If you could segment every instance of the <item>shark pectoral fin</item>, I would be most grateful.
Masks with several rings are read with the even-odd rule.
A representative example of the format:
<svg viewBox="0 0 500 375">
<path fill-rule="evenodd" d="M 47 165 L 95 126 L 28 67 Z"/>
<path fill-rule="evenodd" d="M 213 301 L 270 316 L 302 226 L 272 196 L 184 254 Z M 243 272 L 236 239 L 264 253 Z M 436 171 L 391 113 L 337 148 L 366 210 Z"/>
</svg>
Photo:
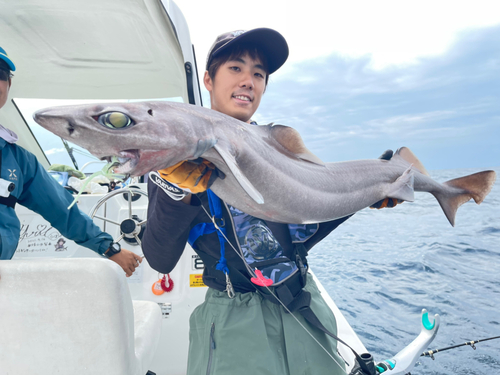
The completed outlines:
<svg viewBox="0 0 500 375">
<path fill-rule="evenodd" d="M 387 197 L 399 199 L 405 201 L 414 202 L 414 175 L 412 170 L 412 166 L 410 166 L 395 182 L 390 185 L 387 195 Z"/>
<path fill-rule="evenodd" d="M 282 125 L 273 125 L 269 128 L 272 136 L 277 142 L 287 150 L 292 153 L 296 156 L 301 159 L 312 163 L 322 165 L 326 165 L 323 161 L 307 149 L 298 131 L 290 127 Z"/>
<path fill-rule="evenodd" d="M 229 153 L 228 151 L 216 144 L 214 147 L 215 149 L 220 155 L 238 182 L 244 190 L 253 200 L 259 204 L 263 204 L 264 200 L 262 196 L 249 180 L 243 175 L 235 160 L 234 156 Z"/>
<path fill-rule="evenodd" d="M 413 153 L 409 148 L 405 147 L 401 147 L 401 148 L 397 150 L 393 157 L 394 158 L 400 157 L 409 163 L 413 165 L 413 167 L 421 173 L 427 176 L 429 176 L 429 174 L 423 165 L 420 161 Z"/>
</svg>

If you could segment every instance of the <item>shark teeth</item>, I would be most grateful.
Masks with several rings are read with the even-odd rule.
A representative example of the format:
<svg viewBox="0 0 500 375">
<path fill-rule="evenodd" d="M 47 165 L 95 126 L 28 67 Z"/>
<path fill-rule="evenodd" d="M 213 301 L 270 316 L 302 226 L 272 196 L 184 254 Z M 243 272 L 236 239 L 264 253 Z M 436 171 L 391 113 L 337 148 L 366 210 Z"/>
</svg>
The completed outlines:
<svg viewBox="0 0 500 375">
<path fill-rule="evenodd" d="M 120 151 L 116 156 L 119 163 L 123 165 L 132 159 L 135 159 L 137 156 L 137 152 L 129 151 Z"/>
<path fill-rule="evenodd" d="M 114 159 L 115 163 L 111 167 L 114 173 L 121 174 L 128 174 L 136 167 L 139 162 L 140 158 L 140 152 L 137 150 L 128 150 L 124 151 L 121 151 L 113 156 L 107 156 L 100 159 L 105 160 L 110 164 Z"/>
<path fill-rule="evenodd" d="M 140 158 L 138 150 L 127 150 L 125 151 L 121 151 L 116 155 L 117 161 L 121 164 L 114 166 L 114 173 L 127 174 L 132 171 L 139 161 Z"/>
<path fill-rule="evenodd" d="M 118 157 L 118 160 L 120 164 L 123 164 L 130 160 L 130 158 L 128 158 Z"/>
</svg>

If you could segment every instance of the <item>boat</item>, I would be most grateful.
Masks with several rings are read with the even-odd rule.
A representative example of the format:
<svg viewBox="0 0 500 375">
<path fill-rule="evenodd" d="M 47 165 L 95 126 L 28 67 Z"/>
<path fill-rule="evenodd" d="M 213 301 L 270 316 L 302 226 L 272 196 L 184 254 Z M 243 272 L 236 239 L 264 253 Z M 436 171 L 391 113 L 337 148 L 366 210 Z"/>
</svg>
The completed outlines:
<svg viewBox="0 0 500 375">
<path fill-rule="evenodd" d="M 203 300 L 207 289 L 202 280 L 203 263 L 188 244 L 175 270 L 170 275 L 161 275 L 144 261 L 128 279 L 119 266 L 63 237 L 41 216 L 17 204 L 16 211 L 22 223 L 21 238 L 13 260 L 0 262 L 0 374 L 141 374 L 182 375 L 186 373 L 190 314 Z M 96 168 L 96 160 L 84 151 L 46 132 L 33 122 L 32 113 L 38 109 L 59 104 L 113 101 L 166 100 L 202 105 L 194 48 L 191 43 L 188 26 L 179 8 L 170 0 L 46 0 L 42 2 L 26 0 L 0 0 L 0 41 L 17 65 L 8 104 L 0 111 L 0 123 L 19 134 L 18 144 L 33 153 L 46 169 L 56 160 L 89 174 Z M 140 240 L 146 221 L 147 201 L 146 182 L 138 179 L 110 193 L 83 194 L 78 199 L 78 206 L 125 248 L 142 256 Z M 438 317 L 433 326 L 424 313 L 422 335 L 395 360 L 387 362 L 392 374 L 406 373 L 415 363 L 415 353 L 433 340 L 439 325 Z M 366 348 L 316 277 L 316 283 L 337 319 L 339 337 L 358 353 L 367 353 Z M 355 362 L 352 350 L 339 343 L 339 350 L 350 372 Z M 161 293 L 157 283 L 162 280 L 170 291 Z M 125 222 L 133 225 L 126 230 Z M 401 365 L 407 358 L 411 363 Z"/>
</svg>

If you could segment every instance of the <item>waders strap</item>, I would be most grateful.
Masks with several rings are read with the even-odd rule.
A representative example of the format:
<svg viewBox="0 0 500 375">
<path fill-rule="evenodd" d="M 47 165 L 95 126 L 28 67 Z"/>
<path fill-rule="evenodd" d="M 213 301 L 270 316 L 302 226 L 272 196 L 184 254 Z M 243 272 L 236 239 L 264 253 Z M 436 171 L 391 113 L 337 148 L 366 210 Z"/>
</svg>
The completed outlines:
<svg viewBox="0 0 500 375">
<path fill-rule="evenodd" d="M 220 245 L 220 252 L 221 256 L 215 268 L 222 271 L 227 275 L 229 272 L 225 255 L 225 239 L 226 231 L 223 217 L 221 200 L 208 188 L 207 192 L 209 203 L 209 208 L 214 222 L 210 223 L 200 223 L 191 229 L 188 239 L 189 244 L 193 246 L 197 239 L 201 236 L 215 232 L 217 233 Z"/>
<path fill-rule="evenodd" d="M 300 281 L 302 286 L 302 288 L 306 286 L 307 280 L 307 271 L 308 267 L 307 260 L 306 255 L 307 257 L 308 252 L 303 243 L 299 243 L 294 245 L 295 259 L 294 259 L 297 267 L 298 267 L 301 277 Z"/>
</svg>

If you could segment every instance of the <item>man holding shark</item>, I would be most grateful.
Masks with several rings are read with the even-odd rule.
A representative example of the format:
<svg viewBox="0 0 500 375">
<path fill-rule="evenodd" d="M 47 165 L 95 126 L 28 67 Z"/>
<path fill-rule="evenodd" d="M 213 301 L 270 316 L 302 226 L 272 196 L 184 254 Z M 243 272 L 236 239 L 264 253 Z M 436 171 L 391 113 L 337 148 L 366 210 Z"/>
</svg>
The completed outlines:
<svg viewBox="0 0 500 375">
<path fill-rule="evenodd" d="M 491 189 L 495 180 L 495 171 L 483 171 L 439 184 L 430 178 L 419 160 L 407 147 L 384 153 L 380 160 L 365 160 L 326 164 L 306 148 L 298 132 L 291 128 L 279 125 L 258 126 L 250 120 L 258 107 L 270 75 L 284 63 L 288 55 L 287 43 L 279 33 L 268 28 L 226 33 L 218 37 L 208 56 L 204 84 L 210 93 L 212 110 L 182 103 L 156 102 L 97 104 L 46 108 L 34 113 L 34 120 L 50 131 L 83 147 L 99 158 L 112 161 L 115 173 L 141 175 L 150 171 L 148 223 L 142 242 L 144 253 L 153 269 L 166 274 L 173 270 L 188 241 L 205 264 L 203 279 L 208 288 L 206 299 L 191 315 L 189 374 L 216 373 L 308 374 L 345 373 L 343 361 L 337 356 L 336 320 L 307 271 L 307 254 L 310 249 L 354 213 L 379 201 L 376 207 L 392 206 L 400 200 L 413 201 L 415 191 L 429 192 L 436 197 L 452 226 L 458 207 L 472 198 L 480 204 Z"/>
<path fill-rule="evenodd" d="M 307 252 L 349 217 L 319 224 L 288 225 L 258 219 L 222 202 L 206 191 L 217 176 L 223 178 L 209 161 L 200 160 L 186 161 L 150 174 L 148 224 L 142 243 L 145 256 L 152 267 L 162 273 L 170 273 L 179 259 L 188 240 L 205 264 L 203 279 L 208 288 L 205 302 L 194 311 L 190 320 L 190 340 L 188 374 L 212 373 L 217 374 L 345 374 L 343 361 L 337 354 L 337 342 L 306 321 L 300 314 L 295 313 L 296 319 L 267 292 L 264 285 L 283 286 L 294 294 L 310 296 L 309 306 L 329 332 L 336 334 L 337 329 L 334 315 L 319 293 L 311 276 L 307 274 Z M 210 49 L 203 81 L 210 95 L 212 109 L 253 125 L 251 118 L 258 108 L 269 78 L 288 58 L 288 47 L 284 38 L 272 29 L 255 29 L 248 31 L 236 31 L 220 35 Z M 215 217 L 224 234 L 217 232 L 213 225 L 208 231 L 211 219 L 208 212 Z"/>
</svg>

